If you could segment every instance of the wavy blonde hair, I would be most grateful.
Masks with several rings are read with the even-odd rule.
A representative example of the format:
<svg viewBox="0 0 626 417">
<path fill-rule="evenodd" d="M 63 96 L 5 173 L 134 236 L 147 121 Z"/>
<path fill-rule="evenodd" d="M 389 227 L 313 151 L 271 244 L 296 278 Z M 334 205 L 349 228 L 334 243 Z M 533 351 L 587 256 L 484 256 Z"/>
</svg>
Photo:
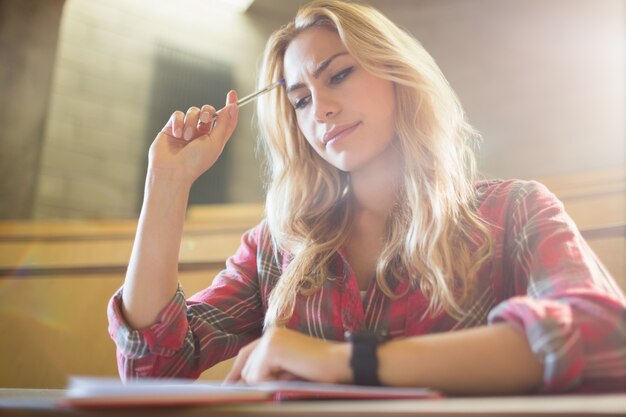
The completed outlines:
<svg viewBox="0 0 626 417">
<path fill-rule="evenodd" d="M 364 5 L 335 0 L 315 1 L 302 7 L 293 21 L 275 32 L 267 43 L 258 84 L 263 86 L 283 78 L 283 58 L 288 45 L 302 31 L 317 25 L 336 31 L 349 52 L 365 70 L 394 84 L 397 113 L 395 123 L 398 140 L 395 144 L 403 157 L 403 174 L 398 187 L 398 199 L 387 221 L 384 247 L 377 264 L 375 281 L 386 295 L 393 298 L 392 281 L 408 279 L 430 299 L 428 315 L 444 310 L 457 318 L 465 314 L 465 302 L 471 298 L 477 271 L 491 255 L 492 242 L 489 230 L 476 213 L 474 182 L 476 173 L 473 146 L 480 137 L 467 122 L 459 100 L 436 64 L 420 43 L 375 9 Z M 270 180 L 266 200 L 266 218 L 275 250 L 286 250 L 292 258 L 270 295 L 264 326 L 283 325 L 293 313 L 297 293 L 310 294 L 321 288 L 330 273 L 329 264 L 349 235 L 353 210 L 349 190 L 349 176 L 323 160 L 310 146 L 298 128 L 295 114 L 283 88 L 259 98 L 257 113 L 261 142 L 265 147 Z"/>
</svg>

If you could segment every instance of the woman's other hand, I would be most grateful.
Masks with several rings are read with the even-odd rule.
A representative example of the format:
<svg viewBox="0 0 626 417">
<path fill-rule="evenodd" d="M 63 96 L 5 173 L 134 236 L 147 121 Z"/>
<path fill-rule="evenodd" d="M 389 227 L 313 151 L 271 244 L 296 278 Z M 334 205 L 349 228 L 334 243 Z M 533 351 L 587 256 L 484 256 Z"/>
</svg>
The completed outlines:
<svg viewBox="0 0 626 417">
<path fill-rule="evenodd" d="M 238 109 L 236 105 L 237 95 L 235 91 L 230 91 L 227 96 L 225 107 L 219 111 L 218 118 L 214 117 L 216 112 L 215 108 L 209 105 L 205 105 L 200 108 L 192 107 L 187 110 L 186 114 L 181 111 L 174 112 L 164 127 L 158 134 L 150 147 L 149 156 L 149 169 L 151 176 L 162 177 L 171 180 L 184 181 L 189 187 L 202 174 L 212 166 L 221 154 L 226 143 L 232 134 L 237 123 Z"/>
<path fill-rule="evenodd" d="M 352 379 L 352 373 L 349 366 L 349 360 L 352 346 L 348 343 L 331 342 L 315 338 L 284 328 L 271 328 L 260 338 L 241 349 L 229 373 L 224 382 L 231 383 L 242 381 L 250 384 L 275 380 L 303 380 L 327 383 L 349 383 Z"/>
</svg>

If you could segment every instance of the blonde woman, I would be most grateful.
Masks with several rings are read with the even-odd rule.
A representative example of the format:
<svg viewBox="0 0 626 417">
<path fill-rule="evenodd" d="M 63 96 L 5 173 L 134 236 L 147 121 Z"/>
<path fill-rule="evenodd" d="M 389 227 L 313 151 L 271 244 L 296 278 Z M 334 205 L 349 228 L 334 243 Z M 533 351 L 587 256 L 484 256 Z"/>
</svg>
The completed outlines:
<svg viewBox="0 0 626 417">
<path fill-rule="evenodd" d="M 418 42 L 371 7 L 339 1 L 319 1 L 302 7 L 294 21 L 277 31 L 268 42 L 260 78 L 261 87 L 284 79 L 284 86 L 263 96 L 258 103 L 258 123 L 268 156 L 269 178 L 265 220 L 242 237 L 241 246 L 209 287 L 186 300 L 177 281 L 178 253 L 190 185 L 216 161 L 237 122 L 236 92 L 231 92 L 214 125 L 211 105 L 174 113 L 151 147 L 144 205 L 124 287 L 112 298 L 109 310 L 110 332 L 117 345 L 120 375 L 125 379 L 151 376 L 197 378 L 204 370 L 225 359 L 238 356 L 226 380 L 252 382 L 280 379 L 300 379 L 323 382 L 431 387 L 448 393 L 475 394 L 624 390 L 626 374 L 626 299 L 589 249 L 559 201 L 539 183 L 518 181 L 476 181 L 472 148 L 478 136 L 467 123 L 462 108 L 439 68 Z"/>
</svg>

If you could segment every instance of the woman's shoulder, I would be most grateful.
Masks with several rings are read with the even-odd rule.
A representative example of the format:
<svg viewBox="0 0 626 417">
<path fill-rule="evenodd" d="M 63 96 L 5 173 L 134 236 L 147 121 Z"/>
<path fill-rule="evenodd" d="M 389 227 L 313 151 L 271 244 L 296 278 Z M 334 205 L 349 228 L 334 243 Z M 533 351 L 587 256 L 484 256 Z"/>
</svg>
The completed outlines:
<svg viewBox="0 0 626 417">
<path fill-rule="evenodd" d="M 252 242 L 257 246 L 270 245 L 272 241 L 271 234 L 266 218 L 264 217 L 254 226 L 244 232 L 242 239 Z"/>
<path fill-rule="evenodd" d="M 477 206 L 479 211 L 484 215 L 491 218 L 511 215 L 512 213 L 522 210 L 527 213 L 533 212 L 543 207 L 552 206 L 562 206 L 560 201 L 556 197 L 546 186 L 539 182 L 534 180 L 510 179 L 489 179 L 485 180 L 477 181 L 474 185 Z"/>
<path fill-rule="evenodd" d="M 509 200 L 518 202 L 529 197 L 555 197 L 544 184 L 534 180 L 512 179 L 488 179 L 475 182 L 474 187 L 478 200 L 485 200 L 504 201 Z"/>
<path fill-rule="evenodd" d="M 248 246 L 256 248 L 257 256 L 261 256 L 265 255 L 274 257 L 278 256 L 282 258 L 284 256 L 289 256 L 289 253 L 283 248 L 277 246 L 267 219 L 263 218 L 259 223 L 245 232 L 242 238 L 242 242 L 248 244 Z"/>
</svg>

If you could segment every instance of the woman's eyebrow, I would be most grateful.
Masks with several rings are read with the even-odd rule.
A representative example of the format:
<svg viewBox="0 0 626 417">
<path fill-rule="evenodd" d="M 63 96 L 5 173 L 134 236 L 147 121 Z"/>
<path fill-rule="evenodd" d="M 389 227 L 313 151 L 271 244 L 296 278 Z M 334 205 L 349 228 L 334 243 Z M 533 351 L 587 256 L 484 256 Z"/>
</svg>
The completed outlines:
<svg viewBox="0 0 626 417">
<path fill-rule="evenodd" d="M 317 79 L 322 72 L 326 69 L 335 58 L 345 55 L 350 54 L 346 51 L 342 51 L 344 52 L 339 52 L 334 54 L 325 60 L 317 66 L 313 73 L 313 77 Z M 287 87 L 286 92 L 289 93 L 296 89 L 305 87 L 303 83 L 298 83 Z"/>
</svg>

